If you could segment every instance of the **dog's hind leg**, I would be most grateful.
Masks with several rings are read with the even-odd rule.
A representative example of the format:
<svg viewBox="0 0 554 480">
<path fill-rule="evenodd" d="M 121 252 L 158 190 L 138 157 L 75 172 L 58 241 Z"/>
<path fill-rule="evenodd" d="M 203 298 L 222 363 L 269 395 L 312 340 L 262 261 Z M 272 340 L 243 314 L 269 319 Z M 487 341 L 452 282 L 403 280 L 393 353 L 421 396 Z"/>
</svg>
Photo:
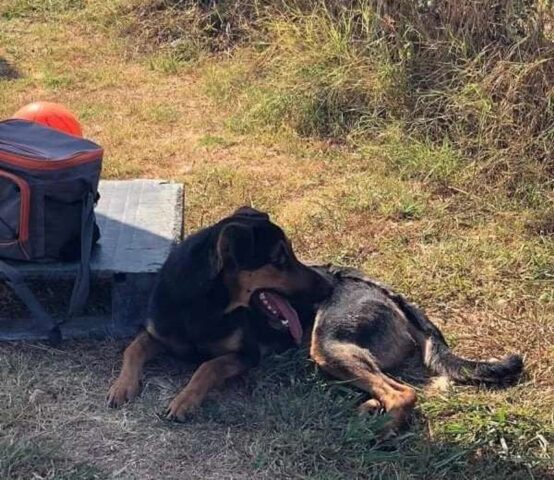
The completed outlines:
<svg viewBox="0 0 554 480">
<path fill-rule="evenodd" d="M 354 385 L 370 394 L 374 397 L 359 407 L 361 412 L 371 411 L 382 406 L 392 419 L 387 426 L 387 430 L 396 429 L 403 425 L 414 407 L 416 400 L 416 393 L 412 388 L 397 381 L 383 373 L 369 351 L 351 343 L 343 343 L 335 340 L 320 342 L 317 337 L 312 339 L 311 352 L 311 357 L 322 370 L 339 379 L 349 381 Z"/>
<path fill-rule="evenodd" d="M 165 348 L 147 332 L 143 331 L 137 336 L 129 346 L 125 349 L 122 368 L 118 377 L 109 390 L 107 397 L 108 405 L 115 408 L 120 406 L 127 401 L 131 401 L 138 395 L 140 388 L 140 383 L 144 364 Z"/>
<path fill-rule="evenodd" d="M 256 363 L 252 357 L 248 355 L 239 353 L 228 353 L 205 362 L 196 370 L 191 379 L 184 389 L 175 397 L 169 405 L 167 411 L 167 418 L 173 420 L 184 420 L 186 416 L 200 405 L 207 394 L 211 389 L 220 385 L 226 380 L 230 378 L 238 375 L 250 368 Z"/>
</svg>

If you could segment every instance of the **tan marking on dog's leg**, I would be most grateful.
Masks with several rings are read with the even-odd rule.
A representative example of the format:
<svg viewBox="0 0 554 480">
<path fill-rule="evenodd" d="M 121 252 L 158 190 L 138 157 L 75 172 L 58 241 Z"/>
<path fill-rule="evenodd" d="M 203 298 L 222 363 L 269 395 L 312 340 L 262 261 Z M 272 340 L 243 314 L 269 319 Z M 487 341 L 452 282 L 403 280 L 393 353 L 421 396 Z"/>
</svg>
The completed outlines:
<svg viewBox="0 0 554 480">
<path fill-rule="evenodd" d="M 121 371 L 118 377 L 111 387 L 107 396 L 107 400 L 110 407 L 117 408 L 127 401 L 131 401 L 138 395 L 140 388 L 140 382 L 144 364 L 157 354 L 163 350 L 163 346 L 147 333 L 148 332 L 142 331 L 125 350 L 123 358 L 123 363 Z"/>
<path fill-rule="evenodd" d="M 400 384 L 380 371 L 372 374 L 358 370 L 356 373 L 357 378 L 352 382 L 359 388 L 373 395 L 375 400 L 382 405 L 385 410 L 391 417 L 391 421 L 388 427 L 394 429 L 401 427 L 407 420 L 416 402 L 417 397 L 415 391 L 409 386 Z M 362 405 L 359 411 L 364 412 L 374 407 L 375 403 L 371 402 L 367 405 Z"/>
<path fill-rule="evenodd" d="M 189 355 L 193 350 L 193 346 L 189 343 L 180 341 L 171 335 L 167 336 L 161 336 L 156 330 L 152 323 L 146 326 L 146 331 L 156 340 L 160 342 L 164 347 L 166 349 L 172 353 L 178 356 L 185 356 Z"/>
<path fill-rule="evenodd" d="M 238 375 L 247 370 L 248 366 L 244 363 L 239 354 L 234 353 L 230 353 L 205 362 L 198 368 L 187 385 L 172 401 L 169 405 L 167 411 L 167 418 L 174 420 L 183 420 L 187 414 L 198 407 L 202 402 L 208 392 L 213 388 L 222 384 L 225 380 Z"/>
<path fill-rule="evenodd" d="M 322 347 L 316 337 L 312 341 L 311 356 L 314 360 L 324 371 L 337 378 L 348 381 L 359 388 L 371 394 L 375 398 L 367 404 L 363 404 L 360 408 L 362 412 L 374 409 L 377 405 L 376 401 L 383 406 L 387 413 L 391 416 L 391 420 L 387 426 L 388 430 L 399 428 L 405 423 L 416 402 L 416 393 L 412 388 L 396 381 L 382 372 L 368 351 L 353 344 L 344 344 L 336 342 L 329 343 Z"/>
<path fill-rule="evenodd" d="M 362 415 L 367 414 L 376 414 L 380 412 L 384 408 L 382 404 L 376 398 L 372 398 L 361 404 L 358 408 L 358 412 Z"/>
<path fill-rule="evenodd" d="M 211 355 L 217 357 L 229 353 L 237 352 L 241 350 L 243 343 L 244 334 L 243 330 L 239 328 L 233 332 L 228 336 L 224 338 L 214 342 L 207 343 L 206 346 Z"/>
</svg>

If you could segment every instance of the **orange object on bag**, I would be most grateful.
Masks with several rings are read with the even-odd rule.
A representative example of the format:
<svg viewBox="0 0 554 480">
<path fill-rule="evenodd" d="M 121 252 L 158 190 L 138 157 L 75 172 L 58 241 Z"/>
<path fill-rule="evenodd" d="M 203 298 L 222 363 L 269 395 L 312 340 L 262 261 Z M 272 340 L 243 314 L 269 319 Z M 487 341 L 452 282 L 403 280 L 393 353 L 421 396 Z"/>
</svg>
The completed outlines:
<svg viewBox="0 0 554 480">
<path fill-rule="evenodd" d="M 82 129 L 77 117 L 62 105 L 52 102 L 40 101 L 26 105 L 16 112 L 12 118 L 27 120 L 39 123 L 46 126 L 75 136 L 82 137 Z"/>
</svg>

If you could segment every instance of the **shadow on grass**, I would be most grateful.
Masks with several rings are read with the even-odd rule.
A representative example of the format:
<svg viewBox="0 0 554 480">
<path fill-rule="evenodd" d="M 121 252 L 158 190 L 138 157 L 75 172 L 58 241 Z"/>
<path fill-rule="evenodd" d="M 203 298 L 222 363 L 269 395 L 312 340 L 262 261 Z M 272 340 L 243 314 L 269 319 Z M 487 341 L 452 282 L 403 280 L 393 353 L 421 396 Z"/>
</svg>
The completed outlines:
<svg viewBox="0 0 554 480">
<path fill-rule="evenodd" d="M 205 403 L 200 412 L 190 418 L 187 425 L 203 429 L 210 425 L 228 433 L 233 448 L 239 450 L 240 457 L 247 460 L 255 479 L 258 474 L 264 478 L 345 479 L 361 478 L 366 479 L 497 479 L 508 480 L 531 479 L 552 479 L 552 465 L 545 465 L 542 458 L 525 457 L 519 453 L 503 456 L 489 445 L 489 438 L 476 439 L 472 442 L 449 442 L 430 438 L 423 418 L 418 418 L 403 434 L 385 443 L 377 443 L 376 436 L 387 419 L 383 416 L 357 416 L 356 406 L 367 398 L 367 394 L 322 377 L 306 359 L 307 351 L 289 351 L 284 354 L 266 359 L 263 365 L 245 377 L 232 383 L 218 395 Z M 173 423 L 168 428 L 180 428 Z"/>
<path fill-rule="evenodd" d="M 20 78 L 21 76 L 18 70 L 6 60 L 0 56 L 0 80 L 6 79 L 7 80 L 12 80 Z"/>
</svg>

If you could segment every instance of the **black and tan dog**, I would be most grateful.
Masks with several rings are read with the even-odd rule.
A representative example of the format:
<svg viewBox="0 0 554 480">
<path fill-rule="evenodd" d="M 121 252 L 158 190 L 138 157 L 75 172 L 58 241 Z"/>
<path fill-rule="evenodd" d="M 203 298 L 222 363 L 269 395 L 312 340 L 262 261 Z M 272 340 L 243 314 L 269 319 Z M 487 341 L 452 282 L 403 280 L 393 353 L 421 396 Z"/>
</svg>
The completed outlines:
<svg viewBox="0 0 554 480">
<path fill-rule="evenodd" d="M 114 407 L 134 398 L 138 393 L 144 363 L 164 349 L 182 356 L 200 357 L 205 360 L 196 371 L 190 381 L 169 405 L 167 414 L 170 419 L 180 419 L 200 404 L 208 391 L 228 378 L 238 375 L 259 362 L 262 353 L 270 347 L 285 348 L 292 343 L 301 344 L 303 331 L 298 315 L 286 298 L 292 298 L 300 302 L 316 302 L 322 300 L 331 293 L 331 284 L 317 272 L 299 262 L 293 253 L 290 242 L 281 229 L 270 221 L 268 215 L 244 206 L 218 223 L 190 236 L 172 252 L 163 266 L 151 299 L 149 319 L 145 329 L 125 350 L 122 371 L 108 393 L 108 403 Z"/>
<path fill-rule="evenodd" d="M 324 371 L 337 378 L 348 381 L 371 394 L 372 398 L 360 406 L 361 411 L 386 410 L 392 417 L 388 427 L 397 428 L 405 421 L 416 401 L 414 389 L 388 375 L 415 354 L 432 373 L 447 376 L 456 381 L 499 384 L 515 381 L 523 369 L 520 356 L 511 356 L 501 361 L 481 362 L 462 359 L 451 352 L 442 334 L 419 309 L 404 298 L 355 270 L 325 266 L 309 268 L 297 260 L 286 237 L 280 228 L 270 222 L 267 215 L 244 207 L 217 224 L 189 237 L 171 254 L 163 268 L 151 301 L 151 316 L 145 332 L 141 333 L 125 351 L 122 371 L 108 394 L 109 405 L 117 406 L 137 396 L 144 363 L 164 349 L 180 354 L 196 354 L 206 358 L 188 384 L 169 405 L 168 418 L 180 419 L 200 404 L 209 389 L 257 364 L 264 352 L 270 349 L 285 349 L 309 340 L 311 357 Z"/>
<path fill-rule="evenodd" d="M 314 309 L 315 319 L 311 336 L 310 355 L 320 368 L 336 378 L 349 381 L 354 385 L 371 394 L 372 398 L 360 406 L 360 412 L 385 410 L 391 417 L 388 427 L 399 428 L 406 420 L 416 401 L 415 389 L 394 379 L 388 372 L 402 372 L 402 367 L 415 358 L 433 375 L 441 375 L 459 383 L 478 383 L 496 385 L 513 383 L 521 374 L 523 367 L 522 358 L 517 355 L 511 355 L 499 361 L 474 361 L 461 358 L 452 352 L 440 331 L 421 310 L 402 296 L 354 269 L 325 266 L 313 267 L 333 284 L 332 294 Z"/>
</svg>

